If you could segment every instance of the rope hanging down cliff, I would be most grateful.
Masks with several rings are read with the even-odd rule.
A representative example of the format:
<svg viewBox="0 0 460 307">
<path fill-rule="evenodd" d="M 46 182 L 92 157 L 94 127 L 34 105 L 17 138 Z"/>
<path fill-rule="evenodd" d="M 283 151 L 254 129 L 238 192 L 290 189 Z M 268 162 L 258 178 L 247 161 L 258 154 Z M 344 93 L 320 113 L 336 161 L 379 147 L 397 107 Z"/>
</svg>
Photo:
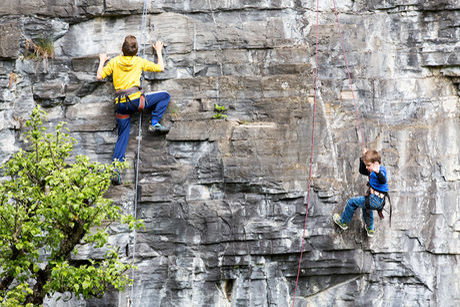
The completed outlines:
<svg viewBox="0 0 460 307">
<path fill-rule="evenodd" d="M 133 215 L 136 220 L 137 218 L 137 208 L 138 202 L 140 198 L 141 188 L 139 184 L 139 175 L 140 153 L 142 134 L 142 122 L 143 112 L 139 112 L 138 130 L 137 143 L 137 147 L 135 167 L 134 203 L 133 210 Z M 143 59 L 145 56 L 145 45 L 143 48 L 143 44 L 145 44 L 146 38 L 147 9 L 147 0 L 144 0 L 141 21 L 141 34 L 140 38 L 139 45 L 142 48 L 141 55 Z M 135 306 L 134 301 L 133 303 L 134 297 L 135 271 L 134 267 L 131 273 L 132 285 L 131 283 L 130 295 L 127 302 L 127 307 Z M 133 230 L 132 259 L 132 265 L 134 266 L 135 261 L 136 245 L 136 241 L 137 233 L 135 227 Z M 140 82 L 141 87 L 142 89 L 144 78 L 144 72 L 142 72 Z"/>
<path fill-rule="evenodd" d="M 295 306 L 296 294 L 298 287 L 301 269 L 301 265 L 305 244 L 306 229 L 309 207 L 310 207 L 311 193 L 312 170 L 315 146 L 315 134 L 314 134 L 316 123 L 316 115 L 318 91 L 318 56 L 319 34 L 319 0 L 316 0 L 316 6 L 315 11 L 316 15 L 315 32 L 315 36 L 316 40 L 315 45 L 315 68 L 313 71 L 314 97 L 312 118 L 311 137 L 310 151 L 309 172 L 307 183 L 307 194 L 304 202 L 306 211 L 303 226 L 303 231 L 301 239 L 301 245 L 297 268 L 297 272 L 294 291 L 292 297 L 292 307 Z M 344 59 L 347 71 L 347 76 L 352 94 L 353 102 L 355 109 L 355 128 L 358 134 L 358 140 L 360 137 L 362 148 L 365 148 L 367 142 L 363 125 L 362 115 L 357 104 L 353 87 L 353 82 L 344 46 L 343 32 L 341 32 L 341 45 Z M 339 28 L 338 12 L 337 12 L 335 0 L 332 1 L 334 6 L 333 10 L 336 16 L 336 27 Z"/>
<path fill-rule="evenodd" d="M 149 109 L 151 113 L 151 120 L 148 131 L 155 135 L 164 135 L 169 132 L 169 128 L 164 126 L 160 123 L 170 101 L 170 94 L 166 91 L 157 91 L 149 93 L 144 93 L 141 87 L 142 79 L 142 72 L 146 71 L 157 72 L 162 72 L 165 68 L 163 57 L 164 44 L 160 41 L 156 41 L 152 46 L 157 56 L 157 63 L 143 58 L 145 54 L 145 35 L 147 19 L 147 0 L 145 0 L 142 14 L 141 29 L 142 51 L 138 57 L 139 46 L 137 38 L 132 35 L 127 35 L 122 45 L 122 54 L 111 59 L 105 64 L 108 59 L 107 54 L 103 53 L 99 54 L 100 61 L 97 73 L 97 79 L 102 80 L 109 76 L 113 76 L 113 84 L 115 91 L 115 117 L 117 124 L 118 135 L 111 161 L 125 161 L 125 156 L 129 141 L 131 121 L 131 117 L 134 113 Z M 133 217 L 137 219 L 137 205 L 140 198 L 139 173 L 142 130 L 142 117 L 140 115 L 138 125 L 137 150 L 135 168 L 135 176 Z M 136 232 L 134 228 L 132 239 L 132 255 L 127 255 L 128 258 L 132 256 L 132 261 L 134 265 L 136 254 Z M 122 185 L 120 173 L 117 169 L 112 180 L 113 185 Z M 134 285 L 131 289 L 131 297 L 134 297 Z M 131 275 L 135 280 L 135 274 L 133 270 Z"/>
<path fill-rule="evenodd" d="M 300 253 L 298 261 L 297 272 L 295 286 L 293 293 L 292 307 L 296 306 L 295 305 L 296 294 L 300 275 L 301 265 L 305 243 L 306 226 L 307 222 L 309 206 L 310 202 L 310 195 L 312 174 L 313 158 L 315 145 L 315 141 L 314 132 L 316 124 L 316 117 L 317 95 L 318 88 L 317 84 L 318 68 L 318 53 L 319 35 L 318 31 L 319 21 L 318 0 L 316 0 L 316 22 L 315 26 L 316 32 L 315 55 L 315 61 L 316 67 L 313 71 L 314 96 L 312 120 L 311 139 L 310 150 L 309 173 L 307 184 L 307 194 L 305 204 L 305 209 L 306 209 L 301 240 L 301 244 Z"/>
</svg>

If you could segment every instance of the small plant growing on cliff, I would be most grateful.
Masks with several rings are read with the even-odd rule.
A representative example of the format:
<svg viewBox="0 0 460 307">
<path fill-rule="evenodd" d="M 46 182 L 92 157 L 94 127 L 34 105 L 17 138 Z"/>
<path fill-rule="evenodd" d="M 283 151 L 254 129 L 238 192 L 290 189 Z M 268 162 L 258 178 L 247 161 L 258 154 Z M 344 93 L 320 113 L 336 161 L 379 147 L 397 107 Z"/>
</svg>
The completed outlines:
<svg viewBox="0 0 460 307">
<path fill-rule="evenodd" d="M 34 59 L 45 59 L 43 60 L 54 57 L 54 44 L 52 39 L 50 38 L 38 38 L 35 42 L 29 39 L 26 42 L 25 46 L 28 52 L 27 56 L 26 57 Z"/>
<path fill-rule="evenodd" d="M 63 123 L 58 124 L 53 133 L 47 133 L 41 121 L 45 113 L 36 107 L 26 125 L 25 140 L 28 145 L 27 150 L 21 150 L 2 166 L 3 179 L 0 183 L 0 306 L 31 306 L 43 304 L 44 296 L 59 292 L 69 292 L 86 297 L 101 296 L 109 286 L 122 289 L 131 282 L 125 273 L 131 266 L 121 263 L 115 250 L 109 251 L 104 259 L 89 259 L 81 262 L 71 257 L 77 250 L 78 244 L 92 244 L 96 247 L 106 246 L 108 234 L 105 228 L 113 221 L 121 221 L 133 225 L 137 224 L 133 217 L 122 213 L 121 209 L 103 196 L 109 187 L 114 168 L 121 168 L 122 164 L 107 165 L 91 161 L 85 156 L 70 156 L 75 142 L 66 132 Z"/>
<path fill-rule="evenodd" d="M 171 101 L 168 106 L 168 112 L 172 118 L 177 118 L 179 115 L 179 108 L 177 104 L 173 101 Z"/>
<path fill-rule="evenodd" d="M 217 104 L 214 104 L 214 111 L 215 113 L 212 118 L 215 119 L 222 119 L 227 118 L 227 115 L 224 113 L 226 113 L 228 109 L 225 106 Z"/>
</svg>

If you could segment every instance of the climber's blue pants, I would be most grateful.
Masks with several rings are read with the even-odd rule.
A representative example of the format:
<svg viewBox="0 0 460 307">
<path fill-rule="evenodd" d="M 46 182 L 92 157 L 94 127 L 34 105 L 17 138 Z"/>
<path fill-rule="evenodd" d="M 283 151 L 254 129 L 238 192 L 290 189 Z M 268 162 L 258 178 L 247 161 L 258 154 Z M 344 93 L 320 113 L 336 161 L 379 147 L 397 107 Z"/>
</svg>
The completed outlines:
<svg viewBox="0 0 460 307">
<path fill-rule="evenodd" d="M 362 213 L 363 219 L 365 223 L 368 228 L 374 230 L 374 221 L 373 210 L 381 210 L 384 200 L 384 199 L 377 196 L 373 194 L 369 194 L 369 208 L 366 208 L 365 203 L 365 197 L 361 196 L 348 199 L 344 210 L 341 216 L 341 222 L 346 224 L 350 224 L 352 218 L 355 211 L 358 207 L 362 208 Z"/>
<path fill-rule="evenodd" d="M 138 112 L 140 99 L 139 98 L 126 102 L 116 104 L 116 117 L 118 128 L 118 137 L 112 158 L 112 161 L 116 160 L 123 161 L 125 160 L 125 153 L 128 145 L 130 130 L 130 115 Z M 154 125 L 158 123 L 161 119 L 166 110 L 170 100 L 170 94 L 162 90 L 162 92 L 157 92 L 145 94 L 145 109 L 151 109 L 151 124 Z"/>
</svg>

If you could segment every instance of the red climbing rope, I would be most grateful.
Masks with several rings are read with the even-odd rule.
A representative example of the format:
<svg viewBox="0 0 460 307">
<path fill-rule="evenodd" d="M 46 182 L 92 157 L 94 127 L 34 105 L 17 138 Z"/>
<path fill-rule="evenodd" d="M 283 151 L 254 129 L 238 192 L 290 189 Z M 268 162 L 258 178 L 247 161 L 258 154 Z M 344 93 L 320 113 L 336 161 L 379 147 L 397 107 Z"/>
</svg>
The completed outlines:
<svg viewBox="0 0 460 307">
<path fill-rule="evenodd" d="M 293 294 L 292 307 L 295 305 L 296 294 L 298 287 L 298 283 L 300 275 L 301 268 L 301 264 L 305 245 L 305 241 L 306 229 L 310 199 L 310 195 L 312 176 L 312 172 L 313 160 L 315 144 L 315 136 L 314 132 L 316 124 L 316 117 L 317 95 L 318 88 L 317 84 L 318 74 L 318 56 L 319 34 L 319 21 L 318 0 L 316 0 L 316 38 L 315 57 L 315 61 L 316 67 L 314 70 L 314 98 L 312 119 L 311 140 L 311 145 L 309 167 L 309 175 L 307 185 L 307 195 L 305 204 L 306 210 L 303 227 L 303 232 L 301 240 L 301 244 L 300 255 L 298 261 L 298 265 L 295 286 Z"/>
</svg>

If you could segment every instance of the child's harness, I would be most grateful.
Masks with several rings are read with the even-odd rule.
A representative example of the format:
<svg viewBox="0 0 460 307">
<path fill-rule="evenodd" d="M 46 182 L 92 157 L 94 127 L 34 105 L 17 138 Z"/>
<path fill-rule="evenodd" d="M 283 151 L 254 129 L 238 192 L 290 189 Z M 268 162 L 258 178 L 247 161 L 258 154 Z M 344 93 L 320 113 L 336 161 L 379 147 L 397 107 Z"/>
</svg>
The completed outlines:
<svg viewBox="0 0 460 307">
<path fill-rule="evenodd" d="M 124 98 L 125 100 L 123 103 L 129 103 L 132 101 L 129 97 L 129 95 L 133 94 L 140 91 L 142 93 L 141 94 L 139 98 L 139 102 L 138 111 L 141 113 L 145 106 L 145 97 L 144 92 L 141 87 L 139 87 L 135 86 L 127 89 L 115 91 L 115 101 L 119 101 L 116 103 L 121 103 L 121 99 Z M 130 114 L 122 114 L 116 113 L 115 116 L 120 119 L 130 118 Z"/>
<path fill-rule="evenodd" d="M 383 202 L 381 207 L 377 212 L 380 218 L 382 219 L 384 218 L 383 211 L 384 207 L 386 203 L 387 198 L 390 205 L 389 218 L 390 228 L 391 226 L 391 221 L 392 211 L 391 200 L 389 194 L 386 192 L 380 192 L 376 190 L 369 186 L 369 187 L 366 193 L 365 200 L 365 206 L 366 208 L 371 210 L 370 204 L 370 200 L 369 198 L 370 194 L 373 194 L 382 199 L 383 199 Z"/>
</svg>

